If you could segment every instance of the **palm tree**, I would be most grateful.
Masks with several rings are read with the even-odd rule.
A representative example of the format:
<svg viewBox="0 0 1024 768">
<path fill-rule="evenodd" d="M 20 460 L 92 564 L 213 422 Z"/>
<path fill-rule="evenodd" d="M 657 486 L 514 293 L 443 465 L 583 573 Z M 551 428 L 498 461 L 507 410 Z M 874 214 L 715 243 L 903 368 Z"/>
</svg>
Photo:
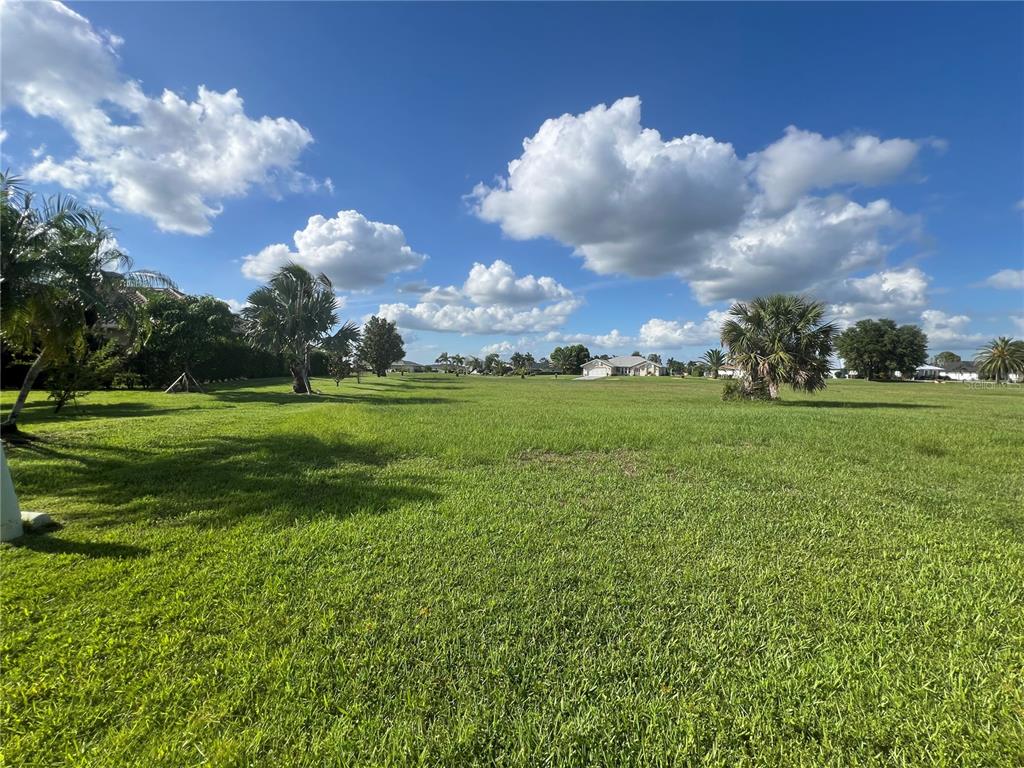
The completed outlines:
<svg viewBox="0 0 1024 768">
<path fill-rule="evenodd" d="M 83 340 L 88 330 L 117 331 L 120 340 L 130 345 L 137 337 L 139 310 L 133 299 L 141 287 L 175 287 L 172 281 L 160 273 L 147 270 L 133 271 L 131 259 L 115 247 L 111 231 L 105 227 L 99 214 L 68 197 L 46 198 L 38 206 L 32 193 L 24 189 L 17 178 L 0 173 L 0 230 L 0 329 L 5 343 L 15 350 L 35 357 L 4 426 L 13 432 L 28 395 L 39 374 L 49 366 L 66 358 Z"/>
<path fill-rule="evenodd" d="M 311 394 L 309 359 L 311 351 L 322 344 L 332 327 L 337 326 L 336 299 L 331 282 L 324 274 L 314 277 L 306 268 L 290 262 L 271 277 L 268 284 L 251 293 L 248 298 L 248 305 L 242 309 L 245 339 L 255 348 L 283 355 L 293 378 L 293 392 Z"/>
<path fill-rule="evenodd" d="M 975 360 L 981 375 L 994 377 L 997 383 L 1004 379 L 1008 379 L 1011 373 L 1024 373 L 1024 341 L 1014 339 L 1010 337 L 1000 337 L 987 344 L 978 351 Z"/>
<path fill-rule="evenodd" d="M 729 349 L 729 357 L 745 374 L 744 388 L 748 395 L 777 399 L 781 384 L 789 384 L 796 390 L 813 392 L 825 387 L 829 369 L 829 361 L 837 329 L 834 324 L 822 322 L 825 311 L 825 304 L 800 296 L 777 294 L 756 298 L 748 303 L 736 303 L 729 310 L 730 317 L 722 326 L 721 339 Z"/>
<path fill-rule="evenodd" d="M 711 377 L 716 380 L 719 376 L 719 372 L 726 362 L 726 357 L 722 349 L 717 348 L 706 351 L 702 358 L 711 372 Z"/>
</svg>

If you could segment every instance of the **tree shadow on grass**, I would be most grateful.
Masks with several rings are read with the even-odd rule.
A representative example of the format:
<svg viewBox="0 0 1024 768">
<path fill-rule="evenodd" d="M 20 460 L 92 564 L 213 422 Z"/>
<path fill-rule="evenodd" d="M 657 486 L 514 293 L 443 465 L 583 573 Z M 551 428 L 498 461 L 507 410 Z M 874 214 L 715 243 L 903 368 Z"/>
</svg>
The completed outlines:
<svg viewBox="0 0 1024 768">
<path fill-rule="evenodd" d="M 323 392 L 307 395 L 288 393 L 245 390 L 210 391 L 209 396 L 216 400 L 229 403 L 264 403 L 282 405 L 295 405 L 317 403 L 323 403 L 379 405 L 415 405 L 434 404 L 451 402 L 450 399 L 431 397 L 403 396 L 387 396 L 386 391 L 376 390 L 383 393 L 365 395 L 355 394 L 345 391 L 335 393 Z"/>
<path fill-rule="evenodd" d="M 77 541 L 61 538 L 53 535 L 59 527 L 41 532 L 28 532 L 9 543 L 14 547 L 49 554 L 74 554 L 92 558 L 131 559 L 143 557 L 150 554 L 150 549 L 130 545 L 99 541 Z"/>
<path fill-rule="evenodd" d="M 438 479 L 388 468 L 402 458 L 371 444 L 336 439 L 327 441 L 311 436 L 282 435 L 257 438 L 208 438 L 190 445 L 151 450 L 89 449 L 80 456 L 52 446 L 36 448 L 46 460 L 46 466 L 23 465 L 19 471 L 20 493 L 30 496 L 35 492 L 57 499 L 42 509 L 58 519 L 80 521 L 96 528 L 131 523 L 189 524 L 198 528 L 225 527 L 255 517 L 269 525 L 283 527 L 299 522 L 362 513 L 379 514 L 405 504 L 428 503 L 438 499 Z M 61 512 L 62 500 L 77 509 L 65 515 Z"/>
<path fill-rule="evenodd" d="M 795 401 L 779 400 L 776 404 L 787 407 L 854 409 L 943 409 L 948 407 L 942 405 L 909 403 L 887 402 L 837 401 L 810 400 L 804 401 Z"/>
</svg>

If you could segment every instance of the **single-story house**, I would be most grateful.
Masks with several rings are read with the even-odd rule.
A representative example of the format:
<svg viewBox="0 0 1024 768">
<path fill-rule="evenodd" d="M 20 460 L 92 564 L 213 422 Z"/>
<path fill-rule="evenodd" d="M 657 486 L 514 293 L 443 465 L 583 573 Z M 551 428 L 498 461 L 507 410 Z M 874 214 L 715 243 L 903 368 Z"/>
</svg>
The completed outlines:
<svg viewBox="0 0 1024 768">
<path fill-rule="evenodd" d="M 393 372 L 397 373 L 406 372 L 424 372 L 429 370 L 429 367 L 409 360 L 400 360 L 389 367 L 388 372 Z"/>
<path fill-rule="evenodd" d="M 719 378 L 741 378 L 743 374 L 742 370 L 730 364 L 724 364 L 719 369 Z M 710 372 L 705 375 L 710 377 Z"/>
<path fill-rule="evenodd" d="M 936 380 L 945 375 L 945 370 L 938 366 L 925 364 L 917 367 L 913 377 L 916 380 Z"/>
<path fill-rule="evenodd" d="M 943 365 L 945 377 L 953 381 L 978 381 L 979 377 L 974 363 L 969 361 L 959 361 Z"/>
<path fill-rule="evenodd" d="M 595 378 L 611 376 L 658 376 L 667 375 L 667 367 L 638 356 L 617 356 L 606 360 L 598 358 L 592 360 L 582 366 L 583 376 L 589 378 Z"/>
</svg>

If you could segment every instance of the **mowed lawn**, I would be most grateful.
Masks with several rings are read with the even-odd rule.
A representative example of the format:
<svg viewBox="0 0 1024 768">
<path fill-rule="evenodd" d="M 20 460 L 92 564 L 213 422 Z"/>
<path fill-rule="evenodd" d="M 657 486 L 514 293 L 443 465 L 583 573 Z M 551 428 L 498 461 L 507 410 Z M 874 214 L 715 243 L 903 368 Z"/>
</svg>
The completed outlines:
<svg viewBox="0 0 1024 768">
<path fill-rule="evenodd" d="M 323 396 L 293 396 L 283 380 L 223 386 L 209 394 L 95 393 L 54 419 L 41 393 L 30 401 L 22 428 L 36 439 L 9 447 L 9 460 L 24 509 L 50 512 L 64 527 L 2 550 L 1 762 L 10 766 L 652 765 L 897 765 L 1022 766 L 1024 756 L 1024 392 L 947 385 L 837 382 L 813 398 L 785 392 L 782 405 L 722 403 L 720 381 L 500 379 L 435 375 L 316 383 Z"/>
</svg>

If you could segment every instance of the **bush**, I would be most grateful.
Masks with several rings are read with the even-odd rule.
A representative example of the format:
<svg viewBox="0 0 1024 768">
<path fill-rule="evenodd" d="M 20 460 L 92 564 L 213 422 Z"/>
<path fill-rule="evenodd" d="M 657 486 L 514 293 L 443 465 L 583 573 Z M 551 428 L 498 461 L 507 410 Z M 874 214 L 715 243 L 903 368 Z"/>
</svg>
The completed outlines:
<svg viewBox="0 0 1024 768">
<path fill-rule="evenodd" d="M 764 385 L 756 383 L 751 383 L 749 379 L 734 379 L 730 378 L 725 380 L 722 393 L 722 399 L 726 401 L 736 401 L 740 400 L 753 401 L 770 401 L 768 390 Z"/>
</svg>

